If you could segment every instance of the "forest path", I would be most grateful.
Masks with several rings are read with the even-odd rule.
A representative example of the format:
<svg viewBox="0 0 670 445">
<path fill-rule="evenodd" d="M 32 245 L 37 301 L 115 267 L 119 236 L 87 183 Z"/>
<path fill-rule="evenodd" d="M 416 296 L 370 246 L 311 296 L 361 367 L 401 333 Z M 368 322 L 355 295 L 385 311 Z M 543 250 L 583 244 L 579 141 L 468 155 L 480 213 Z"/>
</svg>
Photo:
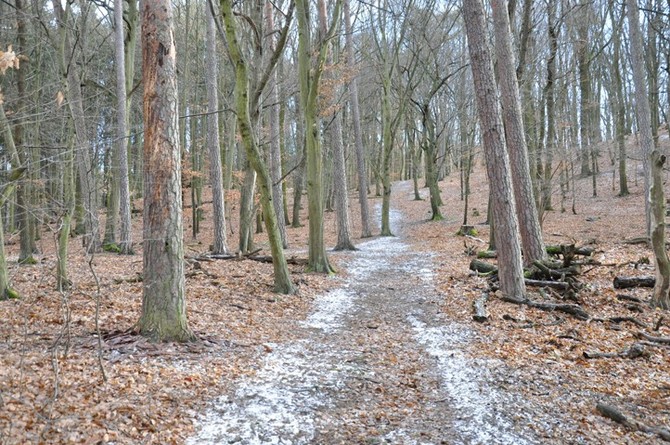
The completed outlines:
<svg viewBox="0 0 670 445">
<path fill-rule="evenodd" d="M 433 285 L 433 255 L 412 251 L 404 241 L 407 234 L 403 229 L 404 215 L 392 210 L 392 228 L 397 236 L 372 239 L 360 244 L 358 251 L 346 253 L 343 263 L 348 275 L 340 287 L 316 299 L 313 310 L 306 320 L 296 322 L 297 341 L 272 345 L 254 374 L 238 379 L 229 394 L 222 395 L 196 426 L 198 434 L 186 443 L 193 445 L 226 443 L 241 444 L 520 444 L 539 443 L 513 413 L 524 403 L 487 382 L 488 369 L 485 364 L 473 362 L 463 351 L 471 334 L 467 327 L 447 320 L 440 308 L 443 300 Z M 394 189 L 394 199 L 409 199 L 409 183 L 401 183 Z"/>
</svg>

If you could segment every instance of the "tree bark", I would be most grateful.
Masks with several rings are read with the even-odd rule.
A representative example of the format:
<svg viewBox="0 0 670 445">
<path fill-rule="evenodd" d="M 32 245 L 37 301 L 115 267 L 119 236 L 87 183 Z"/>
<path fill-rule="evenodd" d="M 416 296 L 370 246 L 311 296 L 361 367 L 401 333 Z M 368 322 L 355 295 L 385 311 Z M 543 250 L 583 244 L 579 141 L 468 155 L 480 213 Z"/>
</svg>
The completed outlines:
<svg viewBox="0 0 670 445">
<path fill-rule="evenodd" d="M 68 17 L 70 12 L 71 3 L 67 3 L 64 10 L 61 3 L 56 0 L 52 0 L 53 8 L 56 14 L 60 35 L 60 41 L 54 43 L 59 50 L 60 71 L 65 80 L 64 84 L 66 92 L 67 102 L 74 124 L 77 144 L 76 155 L 76 161 L 79 179 L 79 185 L 84 208 L 84 243 L 90 252 L 98 250 L 100 246 L 99 224 L 97 200 L 97 191 L 95 173 L 90 154 L 91 142 L 86 125 L 81 86 L 81 79 L 78 66 L 71 58 L 73 51 L 69 33 Z"/>
<path fill-rule="evenodd" d="M 278 227 L 282 242 L 283 248 L 288 248 L 288 241 L 286 229 L 282 185 L 282 163 L 280 139 L 280 112 L 279 97 L 277 81 L 277 73 L 274 69 L 268 85 L 268 96 L 270 104 L 269 110 L 270 132 L 269 138 L 270 140 L 269 146 L 270 152 L 269 160 L 272 185 L 272 196 Z M 272 3 L 267 1 L 266 6 L 267 37 L 268 41 L 267 48 L 271 51 L 275 51 L 275 41 L 273 35 L 274 27 L 274 23 L 272 15 Z"/>
<path fill-rule="evenodd" d="M 128 133 L 127 129 L 128 119 L 127 103 L 128 105 L 126 70 L 127 70 L 123 11 L 123 0 L 115 0 L 114 7 L 114 14 L 116 27 L 115 32 L 115 45 L 117 92 L 117 136 L 118 140 L 116 146 L 119 175 L 118 183 L 119 191 L 120 230 L 118 242 L 121 253 L 128 254 L 133 253 L 132 239 L 128 161 Z M 115 218 L 116 215 L 108 215 L 108 218 Z"/>
<path fill-rule="evenodd" d="M 309 13 L 309 2 L 302 0 L 296 0 L 296 9 L 298 16 L 298 50 L 300 98 L 300 103 L 303 114 L 307 156 L 306 161 L 309 223 L 309 269 L 314 272 L 329 273 L 333 272 L 326 254 L 323 233 L 323 178 L 322 147 L 320 141 L 320 129 L 317 112 L 317 103 L 320 80 L 328 50 L 328 40 L 334 33 L 340 15 L 342 0 L 337 0 L 333 14 L 333 21 L 327 35 L 321 37 L 314 68 L 311 59 L 311 39 Z"/>
<path fill-rule="evenodd" d="M 188 326 L 186 314 L 181 184 L 181 156 L 179 142 L 177 72 L 175 48 L 172 21 L 172 6 L 169 0 L 144 0 L 141 5 L 142 25 L 142 68 L 144 83 L 143 109 L 144 115 L 144 185 L 143 276 L 143 292 L 142 311 L 138 326 L 141 334 L 155 341 L 192 341 L 195 337 Z"/>
<path fill-rule="evenodd" d="M 332 146 L 333 166 L 333 191 L 336 211 L 337 231 L 337 243 L 333 250 L 356 250 L 351 238 L 351 234 L 349 211 L 347 178 L 345 166 L 345 162 L 344 149 L 342 137 L 342 115 L 339 109 L 335 109 L 332 123 L 330 127 L 330 138 Z M 326 36 L 327 30 L 327 16 L 325 0 L 318 0 L 320 30 L 322 34 Z M 335 73 L 329 73 L 327 78 L 333 82 L 334 94 L 335 99 L 339 98 L 339 89 Z M 333 64 L 333 54 L 337 48 L 333 47 L 327 57 L 329 64 Z"/>
<path fill-rule="evenodd" d="M 213 8 L 214 3 L 205 5 L 207 26 L 206 35 L 206 42 L 207 50 L 205 55 L 206 63 L 206 84 L 208 104 L 207 129 L 207 143 L 209 158 L 209 172 L 212 196 L 212 208 L 214 228 L 214 238 L 212 246 L 212 253 L 219 254 L 224 254 L 228 252 L 226 233 L 225 206 L 223 185 L 221 153 L 219 130 L 219 117 L 218 110 L 219 106 L 218 95 L 218 64 L 215 21 Z"/>
<path fill-rule="evenodd" d="M 294 293 L 295 289 L 291 279 L 283 249 L 277 218 L 273 205 L 272 182 L 269 171 L 262 157 L 253 133 L 250 115 L 249 79 L 246 65 L 239 47 L 233 14 L 230 0 L 221 0 L 221 9 L 230 56 L 235 67 L 236 78 L 235 87 L 236 107 L 239 129 L 248 159 L 255 172 L 257 173 L 264 221 L 268 232 L 268 238 L 273 259 L 274 275 L 274 288 L 275 292 L 286 294 Z M 256 91 L 254 97 L 260 92 Z"/>
<path fill-rule="evenodd" d="M 493 217 L 497 234 L 497 247 L 499 262 L 500 287 L 503 295 L 511 298 L 526 299 L 519 234 L 511 182 L 509 160 L 505 148 L 503 128 L 499 111 L 498 94 L 495 82 L 490 51 L 487 44 L 484 10 L 481 0 L 463 0 L 463 15 L 465 23 L 478 111 L 483 137 L 488 179 L 491 188 Z"/>
<path fill-rule="evenodd" d="M 656 264 L 656 281 L 651 302 L 652 307 L 670 308 L 670 263 L 665 246 L 665 196 L 663 188 L 663 175 L 662 168 L 666 159 L 664 155 L 654 149 L 651 115 L 644 70 L 644 52 L 639 24 L 639 12 L 636 0 L 626 0 L 631 44 L 631 52 L 636 106 L 645 175 L 645 201 L 648 211 L 647 222 Z"/>
<path fill-rule="evenodd" d="M 353 76 L 349 84 L 350 96 L 350 104 L 352 116 L 352 121 L 354 133 L 354 141 L 356 157 L 356 169 L 358 180 L 358 194 L 360 207 L 362 238 L 370 237 L 371 233 L 369 225 L 369 208 L 367 200 L 368 180 L 366 165 L 365 152 L 362 139 L 361 123 L 358 88 L 358 81 L 357 76 Z M 351 21 L 350 0 L 344 0 L 345 29 L 347 52 L 347 63 L 350 69 L 355 69 L 356 64 L 354 55 L 353 32 Z"/>
<path fill-rule="evenodd" d="M 493 13 L 497 59 L 504 126 L 508 153 L 510 159 L 512 183 L 521 237 L 524 263 L 529 265 L 536 261 L 541 261 L 546 257 L 546 253 L 542 233 L 531 182 L 526 141 L 524 132 L 518 84 L 514 64 L 509 18 L 507 13 L 506 0 L 492 0 L 491 4 Z"/>
</svg>

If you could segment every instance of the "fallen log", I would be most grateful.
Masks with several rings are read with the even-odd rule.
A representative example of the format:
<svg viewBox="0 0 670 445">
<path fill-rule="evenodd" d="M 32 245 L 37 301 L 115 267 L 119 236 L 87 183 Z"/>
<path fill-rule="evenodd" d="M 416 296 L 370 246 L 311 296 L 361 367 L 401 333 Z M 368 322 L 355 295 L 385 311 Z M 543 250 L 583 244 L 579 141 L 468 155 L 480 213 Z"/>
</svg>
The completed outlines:
<svg viewBox="0 0 670 445">
<path fill-rule="evenodd" d="M 606 353 L 595 351 L 584 351 L 583 354 L 584 358 L 588 359 L 609 358 L 624 358 L 633 359 L 641 357 L 645 357 L 649 355 L 642 344 L 638 343 L 634 343 L 629 347 L 619 352 L 611 353 Z"/>
<path fill-rule="evenodd" d="M 562 290 L 568 290 L 571 284 L 563 281 L 551 281 L 528 279 L 524 279 L 526 286 L 539 287 L 547 287 Z"/>
<path fill-rule="evenodd" d="M 650 341 L 663 344 L 669 344 L 670 346 L 670 337 L 662 337 L 652 336 L 641 331 L 638 331 L 638 336 Z"/>
<path fill-rule="evenodd" d="M 616 297 L 618 300 L 625 301 L 629 301 L 637 303 L 642 303 L 644 302 L 640 299 L 636 297 L 624 294 L 617 294 Z"/>
<path fill-rule="evenodd" d="M 603 416 L 632 430 L 655 434 L 665 441 L 670 442 L 670 430 L 663 427 L 652 427 L 634 419 L 630 419 L 615 407 L 599 402 L 596 406 L 597 411 Z"/>
<path fill-rule="evenodd" d="M 264 263 L 272 263 L 272 256 L 266 255 L 255 255 L 262 249 L 258 249 L 254 251 L 243 255 L 227 254 L 210 254 L 196 258 L 196 260 L 205 261 L 214 259 L 217 260 L 251 260 Z M 288 264 L 303 266 L 308 264 L 308 260 L 303 258 L 291 257 L 285 259 Z"/>
<path fill-rule="evenodd" d="M 287 264 L 304 266 L 308 264 L 308 260 L 303 258 L 291 257 L 285 259 Z M 273 259 L 272 256 L 248 256 L 247 259 L 264 263 L 272 263 Z"/>
<path fill-rule="evenodd" d="M 568 245 L 547 245 L 546 248 L 547 253 L 553 255 L 571 255 L 592 256 L 596 249 L 589 247 L 576 247 L 573 243 Z"/>
<path fill-rule="evenodd" d="M 613 281 L 613 287 L 616 289 L 622 289 L 640 287 L 644 287 L 653 288 L 655 285 L 655 277 L 646 276 L 642 277 L 622 277 L 616 276 Z"/>
<path fill-rule="evenodd" d="M 478 251 L 477 254 L 477 258 L 482 259 L 492 259 L 497 258 L 497 251 L 485 250 L 487 251 Z"/>
<path fill-rule="evenodd" d="M 487 274 L 495 274 L 498 270 L 496 266 L 491 264 L 484 261 L 481 261 L 477 259 L 472 259 L 469 266 L 470 270 L 480 273 Z"/>
<path fill-rule="evenodd" d="M 545 311 L 552 312 L 556 311 L 569 314 L 581 320 L 587 320 L 591 318 L 589 314 L 583 309 L 579 305 L 562 303 L 542 302 L 533 301 L 527 298 L 523 299 L 503 296 L 501 300 L 521 305 L 525 305 Z"/>
<path fill-rule="evenodd" d="M 649 237 L 637 237 L 629 239 L 621 241 L 624 244 L 629 244 L 633 245 L 640 244 L 648 244 L 650 240 Z"/>
<path fill-rule="evenodd" d="M 623 317 L 610 317 L 608 320 L 615 323 L 629 322 L 643 328 L 647 328 L 647 325 L 633 317 L 625 316 L 621 316 Z"/>
<path fill-rule="evenodd" d="M 473 309 L 474 313 L 473 315 L 473 319 L 478 322 L 486 322 L 489 318 L 486 306 L 486 302 L 489 296 L 488 292 L 484 292 L 481 296 L 474 300 L 473 305 Z"/>
<path fill-rule="evenodd" d="M 570 276 L 579 275 L 581 272 L 581 268 L 576 265 L 565 267 L 561 267 L 557 268 L 553 267 L 553 264 L 548 264 L 544 262 L 540 261 L 534 261 L 533 265 L 538 271 L 532 275 L 536 276 L 539 275 L 548 278 L 560 279 L 563 280 L 566 276 Z"/>
</svg>

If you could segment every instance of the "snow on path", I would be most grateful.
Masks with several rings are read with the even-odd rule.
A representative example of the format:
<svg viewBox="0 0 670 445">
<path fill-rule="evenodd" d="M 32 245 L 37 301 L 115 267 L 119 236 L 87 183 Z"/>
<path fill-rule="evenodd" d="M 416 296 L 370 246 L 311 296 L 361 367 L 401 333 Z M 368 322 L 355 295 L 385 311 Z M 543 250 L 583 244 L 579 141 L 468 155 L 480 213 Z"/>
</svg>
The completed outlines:
<svg viewBox="0 0 670 445">
<path fill-rule="evenodd" d="M 430 256 L 411 253 L 398 237 L 384 237 L 361 243 L 346 264 L 351 279 L 347 284 L 316 299 L 313 312 L 300 325 L 306 330 L 302 340 L 272 346 L 272 352 L 266 355 L 260 368 L 254 375 L 237 379 L 233 393 L 220 397 L 199 421 L 197 426 L 198 434 L 186 442 L 190 445 L 229 443 L 249 445 L 266 444 L 298 445 L 316 443 L 322 413 L 335 403 L 333 395 L 345 390 L 345 382 L 364 373 L 356 364 L 346 360 L 346 345 L 334 338 L 346 338 L 345 321 L 355 314 L 358 300 L 366 298 L 365 287 L 376 284 L 375 272 L 396 270 L 399 281 L 412 276 L 419 277 L 423 288 L 416 292 L 436 292 L 431 284 L 433 277 Z M 456 430 L 448 443 L 515 444 L 525 445 L 531 443 L 515 433 L 511 422 L 494 413 L 502 411 L 492 409 L 494 404 L 505 405 L 505 396 L 481 381 L 481 373 L 460 350 L 469 334 L 468 328 L 443 320 L 428 319 L 421 307 L 414 307 L 405 320 L 414 336 L 414 341 L 436 365 L 440 375 L 441 391 L 458 418 L 444 420 L 452 423 Z M 412 439 L 410 430 L 398 429 L 383 435 L 383 442 L 393 444 L 426 444 Z M 392 211 L 391 220 L 396 226 L 402 215 Z M 415 295 L 393 295 L 410 303 Z M 403 255 L 403 261 L 393 263 L 392 258 Z M 455 441 L 458 436 L 463 442 Z"/>
</svg>

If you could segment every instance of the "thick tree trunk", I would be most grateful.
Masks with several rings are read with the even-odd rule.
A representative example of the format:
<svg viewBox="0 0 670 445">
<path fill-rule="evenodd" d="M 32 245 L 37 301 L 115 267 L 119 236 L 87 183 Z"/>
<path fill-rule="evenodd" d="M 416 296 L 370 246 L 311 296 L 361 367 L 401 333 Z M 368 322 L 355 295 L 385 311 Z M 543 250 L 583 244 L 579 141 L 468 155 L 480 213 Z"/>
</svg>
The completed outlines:
<svg viewBox="0 0 670 445">
<path fill-rule="evenodd" d="M 476 95 L 476 101 L 482 130 L 488 178 L 491 189 L 493 217 L 497 234 L 497 247 L 499 262 L 500 287 L 504 296 L 519 299 L 526 299 L 519 234 L 511 182 L 509 160 L 506 152 L 501 118 L 499 113 L 498 94 L 495 82 L 490 52 L 487 43 L 484 10 L 481 0 L 463 0 L 463 15 L 465 23 Z"/>
<path fill-rule="evenodd" d="M 333 271 L 329 263 L 326 253 L 323 234 L 323 176 L 322 147 L 320 141 L 320 127 L 318 121 L 317 101 L 320 79 L 328 50 L 328 40 L 333 34 L 340 15 L 342 1 L 338 0 L 333 15 L 333 21 L 327 35 L 323 36 L 320 43 L 315 69 L 312 69 L 311 54 L 312 54 L 311 43 L 309 13 L 309 2 L 302 0 L 296 0 L 296 9 L 298 16 L 298 45 L 300 102 L 304 118 L 304 122 L 307 156 L 306 162 L 309 223 L 309 270 L 316 272 L 329 273 Z"/>
<path fill-rule="evenodd" d="M 356 250 L 351 238 L 351 233 L 349 213 L 347 178 L 345 166 L 345 162 L 344 149 L 342 137 L 342 116 L 340 111 L 336 109 L 330 129 L 330 137 L 332 150 L 333 164 L 333 191 L 337 225 L 337 243 L 333 250 Z M 319 0 L 318 4 L 320 29 L 323 35 L 327 35 L 327 16 L 325 0 Z M 329 73 L 328 79 L 334 82 L 335 93 L 334 94 L 335 99 L 339 98 L 339 92 L 340 88 L 337 84 L 336 73 Z M 327 59 L 332 66 L 334 57 L 330 54 Z M 335 52 L 336 47 L 331 48 L 331 54 Z"/>
<path fill-rule="evenodd" d="M 172 24 L 172 6 L 169 0 L 144 0 L 141 7 L 144 93 L 143 104 L 145 134 L 144 147 L 144 185 L 143 276 L 143 292 L 142 311 L 138 326 L 140 333 L 156 341 L 190 341 L 195 338 L 188 326 L 186 312 L 181 185 L 181 160 L 179 143 L 177 73 L 176 58 Z"/>
<path fill-rule="evenodd" d="M 517 214 L 518 218 L 525 264 L 529 265 L 536 261 L 545 259 L 546 255 L 539 218 L 535 203 L 530 175 L 527 148 L 523 125 L 519 90 L 515 71 L 510 28 L 506 0 L 492 0 L 492 6 L 501 98 L 507 149 L 510 160 L 512 181 Z"/>
</svg>

